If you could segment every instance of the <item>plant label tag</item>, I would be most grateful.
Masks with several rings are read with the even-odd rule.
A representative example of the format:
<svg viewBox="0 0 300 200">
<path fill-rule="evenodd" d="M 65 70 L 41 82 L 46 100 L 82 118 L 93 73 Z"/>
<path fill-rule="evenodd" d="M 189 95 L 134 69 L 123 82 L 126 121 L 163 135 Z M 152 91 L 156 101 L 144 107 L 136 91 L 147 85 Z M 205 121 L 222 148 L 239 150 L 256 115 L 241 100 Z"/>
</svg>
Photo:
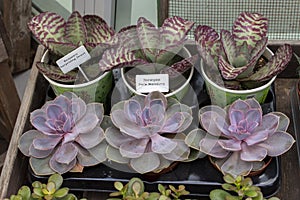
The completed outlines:
<svg viewBox="0 0 300 200">
<path fill-rule="evenodd" d="M 136 88 L 137 92 L 142 93 L 149 93 L 153 91 L 168 92 L 169 90 L 169 78 L 168 74 L 149 74 L 147 75 L 136 75 Z"/>
<path fill-rule="evenodd" d="M 60 68 L 64 74 L 65 74 L 74 69 L 79 67 L 81 64 L 85 62 L 91 58 L 90 54 L 89 54 L 86 49 L 83 45 L 81 46 L 69 53 L 63 57 L 56 61 L 57 64 Z"/>
</svg>

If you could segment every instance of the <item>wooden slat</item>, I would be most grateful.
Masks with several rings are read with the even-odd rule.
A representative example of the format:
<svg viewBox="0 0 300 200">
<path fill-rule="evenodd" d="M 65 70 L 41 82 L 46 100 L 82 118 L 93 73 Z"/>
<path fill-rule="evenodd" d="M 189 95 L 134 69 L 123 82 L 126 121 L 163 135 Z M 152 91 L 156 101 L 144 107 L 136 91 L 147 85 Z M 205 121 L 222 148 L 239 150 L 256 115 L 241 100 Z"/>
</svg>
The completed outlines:
<svg viewBox="0 0 300 200">
<path fill-rule="evenodd" d="M 157 0 L 158 10 L 158 25 L 161 26 L 163 22 L 167 17 L 168 19 L 168 14 L 169 0 Z"/>
<path fill-rule="evenodd" d="M 10 139 L 15 122 L 20 104 L 20 100 L 16 89 L 8 62 L 9 62 L 7 50 L 10 48 L 10 42 L 8 41 L 8 37 L 2 21 L 2 17 L 0 14 L 0 28 L 1 26 L 0 35 L 0 91 L 0 135 L 7 141 L 11 140 Z"/>
<path fill-rule="evenodd" d="M 298 157 L 297 152 L 296 144 L 295 143 L 291 149 L 288 152 L 281 156 L 281 178 L 282 176 L 281 188 L 276 196 L 283 200 L 294 200 L 299 199 L 300 195 L 299 178 L 300 180 L 300 170 L 297 157 Z M 275 82 L 275 86 L 276 102 L 277 111 L 285 113 L 290 119 L 290 125 L 287 132 L 291 133 L 296 139 L 293 123 L 298 123 L 300 121 L 294 122 L 291 111 L 291 103 L 290 94 L 291 88 L 293 88 L 298 80 L 298 79 L 277 78 Z"/>
<path fill-rule="evenodd" d="M 11 65 L 10 66 L 13 73 L 23 71 L 29 68 L 31 63 L 30 56 L 30 39 L 31 35 L 29 30 L 27 27 L 27 23 L 31 17 L 31 0 L 13 0 L 15 1 L 7 0 L 3 0 L 3 16 L 5 27 L 8 33 L 8 36 L 11 42 L 12 48 L 9 52 L 10 52 Z"/>
<path fill-rule="evenodd" d="M 18 116 L 16 122 L 17 126 L 14 127 L 13 133 L 8 149 L 7 154 L 3 168 L 1 173 L 0 182 L 0 199 L 2 199 L 9 196 L 17 191 L 23 183 L 23 179 L 26 177 L 24 171 L 28 170 L 27 169 L 26 160 L 21 154 L 18 150 L 18 141 L 22 133 L 26 130 L 26 126 L 28 126 L 28 119 L 32 106 L 41 106 L 35 101 L 45 101 L 42 97 L 40 92 L 45 92 L 45 88 L 41 88 L 42 84 L 37 82 L 39 73 L 36 67 L 36 62 L 41 60 L 42 55 L 44 51 L 44 47 L 39 46 L 35 57 L 30 76 L 28 80 L 27 85 Z M 35 100 L 33 99 L 35 96 Z"/>
</svg>

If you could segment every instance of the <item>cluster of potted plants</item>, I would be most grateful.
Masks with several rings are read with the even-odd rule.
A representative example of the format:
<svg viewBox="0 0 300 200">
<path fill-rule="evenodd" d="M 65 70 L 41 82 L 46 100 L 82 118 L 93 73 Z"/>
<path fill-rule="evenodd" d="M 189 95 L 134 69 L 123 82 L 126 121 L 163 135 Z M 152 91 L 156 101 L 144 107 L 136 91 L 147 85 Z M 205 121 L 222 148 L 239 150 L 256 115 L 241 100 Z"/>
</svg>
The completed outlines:
<svg viewBox="0 0 300 200">
<path fill-rule="evenodd" d="M 234 177 L 245 176 L 263 169 L 272 157 L 276 157 L 288 151 L 295 141 L 291 135 L 286 132 L 289 125 L 289 119 L 285 114 L 277 112 L 263 113 L 261 106 L 276 75 L 285 69 L 292 56 L 291 45 L 285 44 L 274 54 L 267 48 L 267 19 L 258 13 L 241 13 L 235 21 L 231 32 L 223 29 L 219 35 L 213 28 L 203 25 L 198 26 L 195 31 L 196 47 L 201 58 L 200 71 L 205 81 L 211 104 L 200 108 L 197 114 L 190 106 L 180 102 L 187 92 L 187 86 L 197 68 L 195 64 L 198 59 L 198 54 L 192 56 L 184 46 L 188 33 L 194 24 L 177 16 L 166 19 L 159 29 L 143 17 L 139 18 L 136 25 L 125 27 L 116 33 L 100 17 L 92 15 L 82 16 L 77 12 L 73 12 L 67 21 L 58 15 L 47 11 L 33 18 L 29 26 L 34 35 L 47 49 L 41 62 L 37 63 L 38 68 L 50 83 L 57 96 L 52 100 L 45 103 L 43 107 L 32 112 L 29 119 L 34 128 L 24 133 L 19 140 L 19 148 L 24 155 L 30 157 L 29 162 L 34 173 L 40 175 L 63 174 L 69 172 L 83 172 L 84 168 L 101 164 L 128 172 L 144 174 L 165 172 L 165 169 L 172 168 L 179 162 L 192 162 L 208 154 L 212 163 L 224 174 L 229 174 Z M 122 79 L 133 96 L 107 107 L 106 103 L 111 100 L 110 94 L 114 83 L 111 71 L 121 69 Z M 69 57 L 81 57 L 75 51 L 83 46 L 89 53 L 91 58 L 72 68 L 66 73 L 56 66 L 56 61 L 62 57 L 68 62 Z M 169 83 L 159 82 L 153 91 L 139 92 L 136 76 L 149 74 L 155 76 L 166 75 Z M 153 86 L 160 80 L 148 78 Z M 163 88 L 160 84 L 167 84 L 168 89 Z M 262 93 L 255 94 L 262 88 Z M 81 90 L 85 86 L 89 90 Z"/>
</svg>

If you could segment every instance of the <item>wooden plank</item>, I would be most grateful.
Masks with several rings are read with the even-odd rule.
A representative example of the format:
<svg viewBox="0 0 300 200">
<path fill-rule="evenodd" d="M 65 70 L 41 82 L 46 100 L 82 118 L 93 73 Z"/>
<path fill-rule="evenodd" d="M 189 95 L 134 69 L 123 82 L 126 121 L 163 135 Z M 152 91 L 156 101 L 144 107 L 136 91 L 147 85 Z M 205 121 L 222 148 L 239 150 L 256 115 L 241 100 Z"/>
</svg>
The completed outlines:
<svg viewBox="0 0 300 200">
<path fill-rule="evenodd" d="M 0 63 L 0 71 L 1 69 L 0 78 L 0 103 L 1 121 L 3 121 L 3 123 L 5 130 L 1 129 L 1 130 L 0 134 L 8 141 L 10 140 L 12 132 L 18 112 L 20 104 L 20 100 L 11 73 L 9 66 L 7 62 L 3 62 L 5 63 Z"/>
<path fill-rule="evenodd" d="M 281 187 L 279 190 L 278 194 L 276 194 L 280 199 L 285 200 L 293 200 L 299 199 L 300 195 L 300 187 L 296 186 L 299 182 L 300 176 L 300 170 L 297 157 L 298 157 L 297 152 L 296 144 L 295 143 L 291 149 L 288 152 L 281 156 L 281 172 L 282 178 Z M 294 122 L 292 117 L 291 108 L 290 93 L 291 89 L 296 83 L 297 79 L 277 78 L 275 82 L 276 106 L 277 111 L 285 113 L 290 119 L 290 125 L 287 132 L 291 133 L 296 139 L 294 130 L 293 123 L 300 123 L 298 122 Z"/>
<path fill-rule="evenodd" d="M 161 26 L 163 22 L 167 17 L 168 19 L 168 12 L 169 4 L 169 0 L 157 0 L 158 10 L 158 25 Z"/>
<path fill-rule="evenodd" d="M 16 122 L 17 126 L 14 127 L 13 133 L 8 149 L 7 154 L 3 168 L 1 173 L 0 182 L 0 199 L 2 199 L 9 196 L 17 191 L 23 183 L 23 179 L 26 177 L 24 171 L 28 170 L 27 169 L 28 165 L 26 164 L 27 160 L 18 150 L 18 141 L 21 135 L 25 130 L 29 128 L 29 119 L 28 121 L 29 114 L 32 110 L 32 106 L 36 107 L 41 106 L 43 99 L 40 92 L 46 92 L 45 88 L 41 88 L 43 84 L 37 82 L 39 73 L 36 67 L 36 62 L 41 60 L 42 55 L 44 51 L 44 46 L 39 46 L 33 63 L 31 73 L 26 86 L 25 93 Z M 33 99 L 35 96 L 35 100 Z"/>
<path fill-rule="evenodd" d="M 0 33 L 0 71 L 1 69 L 0 78 L 0 131 L 0 135 L 7 141 L 11 140 L 10 139 L 15 122 L 18 112 L 20 104 L 20 100 L 16 89 L 8 62 L 8 58 L 7 47 L 10 47 L 10 43 L 7 41 L 8 39 L 5 28 L 3 26 L 2 16 L 0 16 L 0 24 L 1 28 Z"/>
<path fill-rule="evenodd" d="M 7 0 L 3 0 L 3 16 L 5 27 L 7 31 L 12 47 L 10 53 L 11 65 L 10 65 L 12 73 L 20 72 L 30 68 L 31 61 L 30 58 L 30 43 L 31 35 L 29 30 L 27 27 L 27 23 L 31 17 L 31 0 L 13 0 L 15 1 Z"/>
</svg>

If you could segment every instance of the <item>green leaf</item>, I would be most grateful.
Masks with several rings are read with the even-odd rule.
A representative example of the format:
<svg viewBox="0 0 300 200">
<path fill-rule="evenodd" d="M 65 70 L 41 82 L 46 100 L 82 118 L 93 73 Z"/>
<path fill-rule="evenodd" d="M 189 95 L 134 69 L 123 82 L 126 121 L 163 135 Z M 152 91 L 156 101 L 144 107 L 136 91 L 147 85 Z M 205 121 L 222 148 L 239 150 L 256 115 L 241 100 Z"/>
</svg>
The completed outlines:
<svg viewBox="0 0 300 200">
<path fill-rule="evenodd" d="M 53 195 L 55 197 L 61 198 L 67 195 L 69 191 L 69 188 L 60 188 L 62 189 L 58 189 Z"/>
<path fill-rule="evenodd" d="M 229 191 L 236 191 L 237 189 L 238 188 L 230 184 L 224 183 L 223 185 L 222 183 L 222 188 Z"/>
<path fill-rule="evenodd" d="M 53 182 L 55 185 L 56 190 L 60 188 L 63 182 L 63 177 L 59 174 L 55 173 L 57 174 L 54 174 L 49 177 L 48 182 Z"/>
<path fill-rule="evenodd" d="M 34 181 L 32 184 L 33 187 L 36 188 L 42 188 L 42 183 L 38 181 Z"/>
<path fill-rule="evenodd" d="M 216 190 L 212 190 L 209 195 L 210 199 L 213 200 L 226 200 L 227 197 L 231 197 L 231 194 L 223 190 L 219 189 L 214 189 Z"/>
<path fill-rule="evenodd" d="M 22 186 L 18 191 L 18 195 L 22 196 L 22 200 L 29 200 L 31 195 L 31 191 L 29 187 L 27 186 Z"/>
<path fill-rule="evenodd" d="M 118 190 L 121 191 L 123 188 L 124 187 L 122 183 L 118 181 L 114 183 L 114 187 Z"/>
<path fill-rule="evenodd" d="M 60 199 L 63 200 L 77 200 L 77 197 L 73 194 L 68 194 L 62 198 Z"/>
<path fill-rule="evenodd" d="M 244 192 L 245 195 L 249 197 L 254 197 L 258 196 L 258 192 L 253 190 L 248 190 Z"/>
<path fill-rule="evenodd" d="M 226 183 L 230 183 L 231 184 L 235 183 L 235 179 L 232 175 L 228 174 L 226 174 L 226 176 L 225 174 L 223 178 Z"/>
<path fill-rule="evenodd" d="M 86 28 L 83 19 L 78 11 L 74 11 L 67 20 L 65 28 L 65 34 L 66 39 L 74 44 L 78 44 L 82 43 L 82 44 L 86 43 Z"/>
<path fill-rule="evenodd" d="M 56 190 L 56 186 L 54 182 L 48 182 L 47 187 L 46 188 L 49 193 L 47 194 L 54 194 Z"/>
<path fill-rule="evenodd" d="M 44 195 L 44 193 L 43 193 L 41 188 L 33 188 L 33 193 L 40 197 L 43 197 Z"/>
</svg>

